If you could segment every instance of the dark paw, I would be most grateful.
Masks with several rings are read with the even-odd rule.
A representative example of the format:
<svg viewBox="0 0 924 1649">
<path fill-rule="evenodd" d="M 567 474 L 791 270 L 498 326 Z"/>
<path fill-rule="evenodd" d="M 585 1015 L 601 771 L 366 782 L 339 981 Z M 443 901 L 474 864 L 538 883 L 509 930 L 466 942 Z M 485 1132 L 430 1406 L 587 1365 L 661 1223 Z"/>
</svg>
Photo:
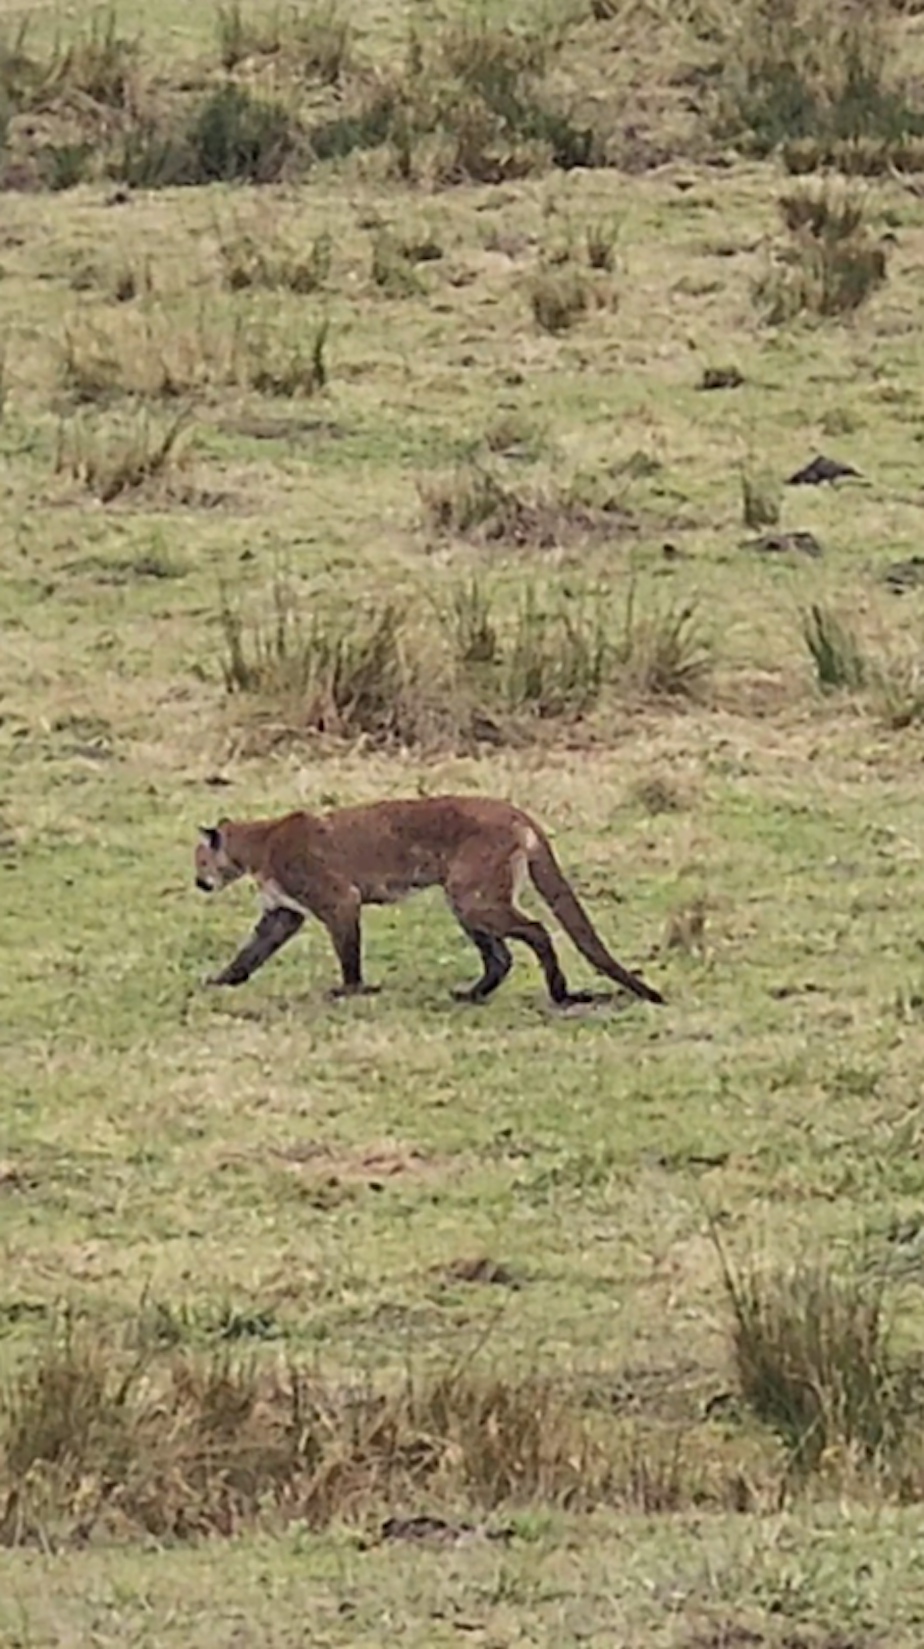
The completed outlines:
<svg viewBox="0 0 924 1649">
<path fill-rule="evenodd" d="M 457 987 L 450 990 L 450 998 L 457 1003 L 468 1005 L 478 1005 L 484 1003 L 487 999 L 487 995 L 476 987 Z"/>
<path fill-rule="evenodd" d="M 340 1000 L 353 997 L 372 996 L 380 994 L 381 986 L 362 983 L 355 985 L 346 985 L 342 984 L 331 988 L 327 994 L 329 1000 Z"/>
<path fill-rule="evenodd" d="M 554 1001 L 555 1008 L 564 1009 L 579 1006 L 586 1006 L 602 1000 L 611 1000 L 612 993 L 603 994 L 594 992 L 590 990 L 584 990 L 573 992 L 568 992 L 562 997 Z"/>
<path fill-rule="evenodd" d="M 205 988 L 236 986 L 245 982 L 247 975 L 236 975 L 227 970 L 207 976 L 203 982 Z"/>
</svg>

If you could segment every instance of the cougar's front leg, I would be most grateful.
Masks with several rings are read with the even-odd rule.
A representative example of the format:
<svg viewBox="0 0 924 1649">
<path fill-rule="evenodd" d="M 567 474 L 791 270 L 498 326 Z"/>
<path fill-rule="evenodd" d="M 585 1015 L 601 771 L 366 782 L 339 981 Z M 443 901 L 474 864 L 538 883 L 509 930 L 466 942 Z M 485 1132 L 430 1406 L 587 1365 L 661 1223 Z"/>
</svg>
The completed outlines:
<svg viewBox="0 0 924 1649">
<path fill-rule="evenodd" d="M 334 998 L 377 993 L 379 987 L 367 985 L 362 976 L 360 901 L 358 894 L 352 894 L 330 911 L 325 912 L 322 918 L 331 938 L 341 969 L 342 983 L 331 990 L 329 994 Z"/>
<path fill-rule="evenodd" d="M 263 913 L 251 937 L 227 967 L 207 981 L 210 986 L 236 986 L 243 983 L 290 939 L 297 933 L 303 924 L 303 916 L 288 908 L 276 907 Z"/>
</svg>

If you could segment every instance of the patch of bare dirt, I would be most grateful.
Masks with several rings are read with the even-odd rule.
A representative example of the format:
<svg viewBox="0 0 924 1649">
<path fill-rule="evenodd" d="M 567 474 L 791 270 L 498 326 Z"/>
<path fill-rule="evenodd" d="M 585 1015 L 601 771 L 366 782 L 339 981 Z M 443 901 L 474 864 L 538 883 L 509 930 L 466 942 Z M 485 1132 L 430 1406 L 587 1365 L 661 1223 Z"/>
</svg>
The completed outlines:
<svg viewBox="0 0 924 1649">
<path fill-rule="evenodd" d="M 484 1255 L 463 1257 L 433 1268 L 434 1274 L 444 1281 L 498 1286 L 516 1290 L 522 1286 L 521 1281 L 507 1266 Z"/>
<path fill-rule="evenodd" d="M 449 1545 L 480 1538 L 509 1545 L 515 1533 L 511 1527 L 490 1528 L 482 1524 L 477 1525 L 466 1522 L 449 1522 L 437 1516 L 423 1514 L 409 1517 L 390 1517 L 383 1522 L 380 1533 L 380 1541 L 398 1540 L 439 1545 Z"/>
<path fill-rule="evenodd" d="M 383 1141 L 353 1149 L 335 1147 L 323 1143 L 301 1142 L 273 1151 L 274 1157 L 293 1173 L 320 1180 L 329 1185 L 364 1184 L 373 1189 L 383 1188 L 386 1183 L 400 1179 L 428 1177 L 442 1172 L 446 1165 L 445 1160 L 405 1142 Z"/>
<path fill-rule="evenodd" d="M 691 1636 L 682 1640 L 680 1649 L 883 1649 L 883 1640 L 849 1632 L 818 1630 L 810 1627 L 779 1633 L 753 1627 L 742 1622 L 721 1621 L 696 1629 Z"/>
</svg>

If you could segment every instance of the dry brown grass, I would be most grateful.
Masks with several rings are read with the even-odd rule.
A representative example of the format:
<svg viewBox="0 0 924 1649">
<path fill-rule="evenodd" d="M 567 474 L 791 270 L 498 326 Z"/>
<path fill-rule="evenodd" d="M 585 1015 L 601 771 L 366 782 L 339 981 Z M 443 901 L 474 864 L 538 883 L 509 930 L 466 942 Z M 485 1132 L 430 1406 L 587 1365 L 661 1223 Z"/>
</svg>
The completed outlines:
<svg viewBox="0 0 924 1649">
<path fill-rule="evenodd" d="M 364 1521 L 418 1495 L 484 1511 L 532 1503 L 586 1509 L 602 1505 L 630 1505 L 646 1512 L 678 1510 L 691 1504 L 734 1502 L 738 1468 L 716 1471 L 689 1457 L 677 1428 L 614 1427 L 555 1381 L 540 1374 L 481 1374 L 462 1368 L 411 1379 L 393 1391 L 370 1384 L 333 1387 L 292 1362 L 271 1366 L 227 1353 L 131 1353 L 83 1324 L 53 1335 L 5 1389 L 0 1410 L 0 1543 L 9 1546 L 84 1541 L 95 1531 L 181 1539 L 234 1534 L 248 1525 L 296 1518 L 315 1529 L 343 1519 Z"/>
<path fill-rule="evenodd" d="M 417 481 L 425 528 L 440 536 L 453 536 L 487 544 L 543 549 L 629 534 L 635 530 L 634 519 L 618 498 L 606 499 L 602 505 L 585 499 L 576 486 L 563 486 L 552 481 L 541 484 L 513 485 L 508 476 L 488 463 L 474 461 L 461 464 L 452 471 L 439 473 Z"/>
<path fill-rule="evenodd" d="M 77 481 L 105 505 L 128 494 L 155 489 L 168 494 L 178 482 L 188 455 L 184 445 L 190 421 L 189 413 L 185 410 L 170 419 L 150 415 L 144 409 L 126 418 L 95 423 L 80 415 L 60 423 L 55 462 L 55 472 Z"/>
<path fill-rule="evenodd" d="M 712 656 L 694 607 L 640 602 L 633 584 L 628 603 L 616 601 L 605 588 L 580 600 L 557 580 L 527 582 L 514 603 L 500 601 L 495 590 L 476 579 L 414 591 L 406 600 L 374 600 L 359 612 L 311 601 L 284 571 L 277 574 L 260 607 L 224 595 L 220 611 L 222 671 L 226 689 L 248 722 L 255 717 L 293 738 L 317 733 L 389 747 L 467 750 L 479 743 L 523 742 L 555 722 L 574 723 L 626 695 L 633 700 L 697 697 L 708 681 Z"/>
</svg>

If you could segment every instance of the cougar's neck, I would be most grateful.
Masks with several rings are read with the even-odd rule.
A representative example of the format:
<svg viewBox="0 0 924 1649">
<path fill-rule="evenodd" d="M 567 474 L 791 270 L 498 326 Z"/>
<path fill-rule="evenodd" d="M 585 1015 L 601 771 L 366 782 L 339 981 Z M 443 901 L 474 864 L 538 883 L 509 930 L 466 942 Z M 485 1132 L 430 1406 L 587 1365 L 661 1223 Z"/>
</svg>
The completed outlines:
<svg viewBox="0 0 924 1649">
<path fill-rule="evenodd" d="M 222 842 L 229 859 L 244 873 L 250 873 L 257 869 L 262 859 L 267 837 L 274 821 L 230 821 L 222 826 Z"/>
</svg>

